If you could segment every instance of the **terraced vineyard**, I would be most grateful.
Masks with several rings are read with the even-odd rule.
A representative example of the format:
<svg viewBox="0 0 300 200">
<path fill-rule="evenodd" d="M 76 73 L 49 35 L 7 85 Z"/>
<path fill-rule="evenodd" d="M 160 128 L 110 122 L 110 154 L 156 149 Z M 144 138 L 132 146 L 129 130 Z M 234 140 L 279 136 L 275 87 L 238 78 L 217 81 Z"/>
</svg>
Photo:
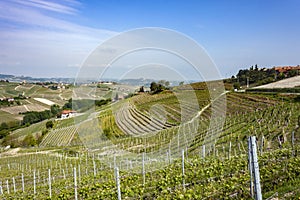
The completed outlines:
<svg viewBox="0 0 300 200">
<path fill-rule="evenodd" d="M 46 120 L 35 124 L 33 124 L 31 126 L 19 129 L 16 130 L 11 133 L 11 135 L 20 140 L 20 139 L 25 137 L 28 133 L 35 135 L 41 134 L 41 132 L 45 129 L 46 125 L 45 127 L 47 121 Z"/>
<path fill-rule="evenodd" d="M 79 120 L 70 119 L 57 122 L 54 129 L 48 133 L 42 142 L 41 147 L 57 146 L 67 147 L 72 150 L 47 150 L 48 155 L 36 152 L 26 154 L 11 158 L 1 158 L 0 184 L 3 198 L 47 199 L 51 195 L 52 199 L 72 199 L 76 196 L 80 199 L 117 199 L 118 195 L 116 180 L 120 180 L 120 189 L 122 198 L 127 199 L 218 199 L 223 198 L 232 199 L 251 199 L 249 188 L 250 179 L 247 160 L 248 148 L 247 140 L 248 136 L 256 136 L 258 148 L 263 198 L 276 197 L 287 199 L 296 199 L 300 197 L 299 185 L 300 149 L 300 118 L 299 114 L 300 104 L 295 97 L 283 97 L 275 95 L 266 95 L 242 93 L 221 93 L 220 98 L 210 99 L 206 90 L 200 90 L 195 91 L 198 103 L 179 98 L 188 94 L 185 88 L 176 95 L 168 92 L 156 95 L 142 94 L 106 107 L 97 113 L 92 113 L 83 117 Z M 78 149 L 70 145 L 80 143 L 84 145 L 87 149 Z M 120 177 L 116 179 L 114 170 L 115 166 L 120 169 Z M 22 172 L 25 185 L 24 193 L 22 185 Z M 35 171 L 36 180 L 34 182 L 33 171 Z M 222 112 L 227 115 L 215 115 Z M 182 109 L 186 115 L 182 117 Z"/>
<path fill-rule="evenodd" d="M 151 118 L 145 114 L 136 109 L 133 105 L 127 102 L 126 101 L 116 113 L 116 123 L 119 127 L 125 134 L 132 135 L 141 135 L 147 133 L 156 132 L 160 130 L 169 128 L 175 125 L 173 125 L 167 122 L 163 121 L 163 114 L 159 113 L 160 110 L 156 109 L 158 110 L 153 111 L 155 116 Z"/>
<path fill-rule="evenodd" d="M 75 134 L 77 133 L 75 125 L 63 128 L 55 129 L 49 132 L 43 139 L 39 146 L 43 147 L 50 146 L 68 146 L 71 142 L 74 137 Z"/>
</svg>

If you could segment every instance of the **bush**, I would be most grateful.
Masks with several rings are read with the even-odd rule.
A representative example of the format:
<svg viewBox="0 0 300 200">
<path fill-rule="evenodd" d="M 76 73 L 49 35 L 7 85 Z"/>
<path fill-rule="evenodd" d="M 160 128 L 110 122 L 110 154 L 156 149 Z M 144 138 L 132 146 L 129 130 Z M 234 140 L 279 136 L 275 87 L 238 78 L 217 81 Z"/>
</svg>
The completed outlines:
<svg viewBox="0 0 300 200">
<path fill-rule="evenodd" d="M 49 129 L 53 128 L 54 124 L 53 121 L 49 120 L 51 121 L 47 121 L 46 124 L 46 128 Z"/>
<path fill-rule="evenodd" d="M 22 146 L 26 147 L 35 146 L 37 143 L 36 139 L 34 138 L 32 134 L 28 134 L 24 139 L 22 142 Z"/>
</svg>

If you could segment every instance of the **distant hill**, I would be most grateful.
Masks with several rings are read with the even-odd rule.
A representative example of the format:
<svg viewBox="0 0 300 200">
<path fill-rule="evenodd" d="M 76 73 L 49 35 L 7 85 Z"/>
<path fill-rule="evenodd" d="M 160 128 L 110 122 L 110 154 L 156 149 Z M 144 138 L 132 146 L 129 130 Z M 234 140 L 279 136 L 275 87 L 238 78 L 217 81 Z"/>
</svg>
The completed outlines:
<svg viewBox="0 0 300 200">
<path fill-rule="evenodd" d="M 0 80 L 8 80 L 10 82 L 21 82 L 25 81 L 28 82 L 59 82 L 68 83 L 72 83 L 74 82 L 74 78 L 35 78 L 28 76 L 19 76 L 3 74 L 0 74 Z"/>
</svg>

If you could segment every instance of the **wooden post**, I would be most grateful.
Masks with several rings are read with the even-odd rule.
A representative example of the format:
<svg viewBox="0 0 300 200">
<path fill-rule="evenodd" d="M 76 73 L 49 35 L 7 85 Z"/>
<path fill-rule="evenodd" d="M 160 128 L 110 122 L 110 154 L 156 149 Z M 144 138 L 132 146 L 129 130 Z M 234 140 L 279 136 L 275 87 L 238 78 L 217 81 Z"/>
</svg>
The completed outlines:
<svg viewBox="0 0 300 200">
<path fill-rule="evenodd" d="M 295 149 L 294 144 L 295 140 L 294 135 L 294 130 L 292 133 L 292 139 L 291 137 L 292 143 L 292 155 L 295 156 Z"/>
<path fill-rule="evenodd" d="M 94 177 L 96 177 L 96 164 L 94 160 L 93 161 L 93 165 Z"/>
<path fill-rule="evenodd" d="M 75 200 L 79 199 L 78 198 L 77 189 L 77 179 L 76 175 L 77 175 L 75 166 L 73 171 L 74 179 L 74 186 Z"/>
<path fill-rule="evenodd" d="M 3 195 L 2 182 L 0 182 L 0 195 Z"/>
<path fill-rule="evenodd" d="M 231 149 L 232 145 L 230 140 L 229 146 L 228 155 L 228 159 L 232 158 L 231 157 Z"/>
<path fill-rule="evenodd" d="M 79 182 L 78 180 L 79 184 L 81 180 L 81 173 L 80 164 L 78 164 L 78 178 Z"/>
<path fill-rule="evenodd" d="M 16 193 L 16 187 L 15 182 L 15 178 L 13 176 L 12 180 L 13 184 L 14 193 Z"/>
<path fill-rule="evenodd" d="M 2 181 L 0 181 L 0 195 L 4 194 L 3 193 L 2 185 Z"/>
<path fill-rule="evenodd" d="M 7 179 L 6 182 L 7 193 L 10 194 L 9 185 L 9 183 Z"/>
<path fill-rule="evenodd" d="M 33 186 L 34 192 L 34 196 L 36 193 L 36 173 L 34 169 L 33 174 L 33 182 L 34 188 Z"/>
<path fill-rule="evenodd" d="M 52 198 L 52 194 L 51 185 L 51 171 L 52 170 L 48 169 L 48 178 L 49 192 L 49 197 Z"/>
<path fill-rule="evenodd" d="M 169 161 L 169 153 L 170 152 L 166 151 L 166 161 L 169 165 L 170 164 Z"/>
<path fill-rule="evenodd" d="M 23 187 L 25 187 L 24 182 L 24 175 L 23 172 L 21 177 L 22 179 L 22 192 L 24 193 L 25 188 Z"/>
<path fill-rule="evenodd" d="M 117 188 L 118 200 L 121 200 L 121 195 L 120 182 L 119 171 L 118 167 L 115 167 L 115 174 L 116 184 Z"/>
<path fill-rule="evenodd" d="M 260 151 L 260 155 L 263 155 L 264 143 L 264 137 L 262 134 L 261 142 Z"/>
<path fill-rule="evenodd" d="M 143 181 L 143 185 L 145 185 L 145 153 L 143 153 L 142 156 L 142 169 Z"/>
<path fill-rule="evenodd" d="M 185 153 L 183 148 L 182 151 L 182 182 L 184 190 L 185 190 L 185 162 L 184 164 L 185 157 Z"/>
<path fill-rule="evenodd" d="M 63 169 L 62 168 L 63 178 L 66 179 L 65 170 Z"/>
</svg>

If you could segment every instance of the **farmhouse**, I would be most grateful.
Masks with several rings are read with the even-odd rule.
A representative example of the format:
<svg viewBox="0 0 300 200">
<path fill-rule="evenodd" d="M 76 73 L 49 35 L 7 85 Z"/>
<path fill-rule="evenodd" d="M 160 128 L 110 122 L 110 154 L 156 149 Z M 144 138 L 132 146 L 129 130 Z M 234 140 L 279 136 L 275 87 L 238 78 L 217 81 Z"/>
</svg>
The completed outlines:
<svg viewBox="0 0 300 200">
<path fill-rule="evenodd" d="M 279 73 L 286 73 L 293 70 L 297 71 L 298 75 L 300 71 L 300 65 L 296 65 L 298 66 L 282 66 L 274 67 L 274 70 Z"/>
<path fill-rule="evenodd" d="M 61 113 L 61 119 L 68 119 L 66 118 L 74 117 L 75 116 L 77 112 L 73 110 L 63 110 Z"/>
</svg>

